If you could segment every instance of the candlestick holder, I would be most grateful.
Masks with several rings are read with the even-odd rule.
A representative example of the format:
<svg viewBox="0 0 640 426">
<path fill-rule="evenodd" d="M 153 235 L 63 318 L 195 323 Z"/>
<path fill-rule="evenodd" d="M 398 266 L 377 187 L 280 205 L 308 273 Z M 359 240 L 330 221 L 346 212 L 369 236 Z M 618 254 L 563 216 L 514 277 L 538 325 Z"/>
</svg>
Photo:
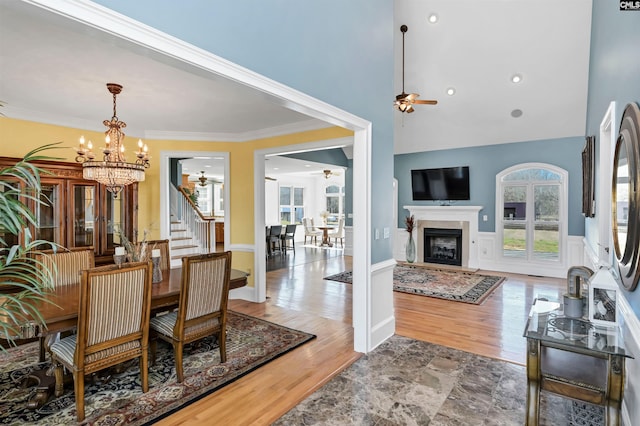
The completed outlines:
<svg viewBox="0 0 640 426">
<path fill-rule="evenodd" d="M 126 256 L 127 255 L 114 255 L 113 258 L 116 265 L 120 266 L 125 262 Z"/>
<path fill-rule="evenodd" d="M 161 257 L 152 257 L 151 260 L 153 264 L 152 281 L 152 283 L 158 283 L 162 281 L 163 280 L 162 273 L 160 266 Z"/>
</svg>

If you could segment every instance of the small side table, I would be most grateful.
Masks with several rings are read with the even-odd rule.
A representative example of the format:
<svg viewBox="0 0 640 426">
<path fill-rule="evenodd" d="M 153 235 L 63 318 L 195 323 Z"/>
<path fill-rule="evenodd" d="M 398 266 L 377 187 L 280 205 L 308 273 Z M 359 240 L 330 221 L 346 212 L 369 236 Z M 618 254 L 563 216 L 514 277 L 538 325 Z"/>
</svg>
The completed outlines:
<svg viewBox="0 0 640 426">
<path fill-rule="evenodd" d="M 539 424 L 539 398 L 541 390 L 605 407 L 606 425 L 619 425 L 625 378 L 625 360 L 632 357 L 625 349 L 621 339 L 619 327 L 599 327 L 582 318 L 571 318 L 563 316 L 562 305 L 558 303 L 540 300 L 535 300 L 525 327 L 524 336 L 527 340 L 527 384 L 526 425 L 535 426 Z"/>
</svg>

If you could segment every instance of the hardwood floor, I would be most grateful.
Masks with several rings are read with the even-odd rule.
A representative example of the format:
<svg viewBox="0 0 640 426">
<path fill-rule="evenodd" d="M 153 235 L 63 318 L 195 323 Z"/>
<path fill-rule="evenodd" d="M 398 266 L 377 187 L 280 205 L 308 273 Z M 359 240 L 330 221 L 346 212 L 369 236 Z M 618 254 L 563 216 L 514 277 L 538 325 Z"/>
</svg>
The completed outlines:
<svg viewBox="0 0 640 426">
<path fill-rule="evenodd" d="M 211 395 L 160 421 L 160 425 L 196 425 L 213 423 L 235 425 L 269 425 L 362 355 L 353 351 L 353 331 L 351 326 L 352 304 L 351 285 L 322 279 L 326 276 L 351 269 L 351 259 L 338 251 L 298 247 L 295 254 L 289 252 L 284 259 L 273 260 L 270 268 L 284 267 L 267 272 L 267 302 L 259 304 L 238 300 L 230 300 L 230 309 L 287 326 L 316 334 L 317 338 L 301 347 L 277 359 Z M 564 280 L 510 274 L 502 285 L 481 305 L 474 305 L 394 292 L 397 334 L 495 358 L 523 364 L 525 359 L 525 341 L 522 335 L 529 306 L 536 295 L 541 294 L 556 298 L 565 292 Z"/>
</svg>

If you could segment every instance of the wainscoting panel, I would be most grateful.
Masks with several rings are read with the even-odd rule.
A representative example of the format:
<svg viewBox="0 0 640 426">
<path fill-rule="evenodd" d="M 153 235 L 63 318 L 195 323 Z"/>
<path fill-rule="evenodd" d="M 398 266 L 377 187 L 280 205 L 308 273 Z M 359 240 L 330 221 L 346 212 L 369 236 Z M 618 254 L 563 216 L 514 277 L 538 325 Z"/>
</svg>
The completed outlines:
<svg viewBox="0 0 640 426">
<path fill-rule="evenodd" d="M 344 247 L 343 254 L 347 256 L 352 256 L 353 254 L 353 230 L 352 226 L 345 226 L 344 229 L 344 236 L 345 234 L 344 243 Z"/>
<path fill-rule="evenodd" d="M 395 334 L 395 324 L 393 290 L 393 271 L 396 264 L 396 260 L 390 259 L 389 260 L 372 265 L 371 270 L 371 293 L 374 297 L 371 306 L 371 335 L 370 350 L 372 350 L 389 338 Z M 375 297 L 378 295 L 382 297 Z"/>
</svg>

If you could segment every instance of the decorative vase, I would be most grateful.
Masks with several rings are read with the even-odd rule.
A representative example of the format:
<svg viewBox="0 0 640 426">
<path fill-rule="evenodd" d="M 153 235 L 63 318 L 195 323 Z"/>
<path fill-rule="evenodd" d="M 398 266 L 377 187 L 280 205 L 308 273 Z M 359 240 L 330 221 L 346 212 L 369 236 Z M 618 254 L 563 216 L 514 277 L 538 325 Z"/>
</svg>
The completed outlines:
<svg viewBox="0 0 640 426">
<path fill-rule="evenodd" d="M 408 263 L 412 263 L 415 261 L 416 255 L 416 248 L 412 233 L 409 233 L 409 238 L 406 244 L 406 260 Z"/>
<path fill-rule="evenodd" d="M 153 265 L 152 274 L 152 283 L 157 283 L 162 282 L 163 278 L 162 273 L 160 266 L 161 257 L 152 257 L 151 260 Z"/>
</svg>

